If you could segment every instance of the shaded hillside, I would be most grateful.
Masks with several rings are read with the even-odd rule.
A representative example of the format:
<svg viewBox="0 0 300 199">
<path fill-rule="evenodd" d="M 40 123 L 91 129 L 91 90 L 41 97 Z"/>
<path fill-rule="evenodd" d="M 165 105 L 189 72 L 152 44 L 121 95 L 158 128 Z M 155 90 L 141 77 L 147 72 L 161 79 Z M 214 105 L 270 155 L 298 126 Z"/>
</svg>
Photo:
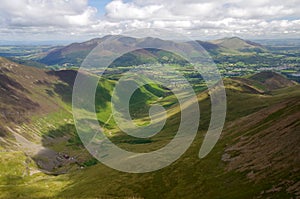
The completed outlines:
<svg viewBox="0 0 300 199">
<path fill-rule="evenodd" d="M 277 73 L 269 71 L 265 71 L 254 75 L 249 78 L 249 79 L 254 80 L 260 83 L 267 89 L 271 90 L 288 87 L 295 85 L 296 85 L 296 83 L 292 81 L 287 79 L 281 75 Z"/>
<path fill-rule="evenodd" d="M 47 74 L 52 75 L 57 77 L 62 81 L 66 83 L 71 87 L 73 86 L 77 75 L 77 71 L 73 70 L 60 70 L 58 71 L 51 71 L 47 72 Z"/>
<path fill-rule="evenodd" d="M 225 82 L 228 82 L 230 86 L 243 92 L 249 92 L 255 94 L 269 94 L 274 90 L 282 88 L 286 88 L 291 87 L 297 85 L 297 83 L 293 81 L 288 79 L 277 73 L 270 71 L 265 71 L 258 73 L 251 76 L 247 78 L 237 77 L 233 77 L 225 80 Z"/>
</svg>

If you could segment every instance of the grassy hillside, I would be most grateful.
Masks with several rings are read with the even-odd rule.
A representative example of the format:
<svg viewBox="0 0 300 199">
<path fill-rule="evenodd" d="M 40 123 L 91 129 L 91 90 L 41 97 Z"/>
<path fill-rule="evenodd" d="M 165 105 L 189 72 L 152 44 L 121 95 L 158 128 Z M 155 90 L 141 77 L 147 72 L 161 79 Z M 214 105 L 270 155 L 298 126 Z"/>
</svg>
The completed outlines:
<svg viewBox="0 0 300 199">
<path fill-rule="evenodd" d="M 0 175 L 4 180 L 0 180 L 1 193 L 6 193 L 12 185 L 11 183 L 16 184 L 21 187 L 27 187 L 27 184 L 36 180 L 44 180 L 50 177 L 42 173 L 53 174 L 65 173 L 70 170 L 79 168 L 92 158 L 84 149 L 75 131 L 71 110 L 71 94 L 72 88 L 68 79 L 62 77 L 69 76 L 74 80 L 73 71 L 62 71 L 54 73 L 22 65 L 17 64 L 6 59 L 0 57 L 0 90 L 1 94 L 0 101 L 0 141 L 1 145 L 0 150 L 2 160 L 5 164 L 3 169 L 1 169 Z M 67 158 L 60 158 L 65 155 L 72 156 L 77 156 L 72 161 Z M 38 188 L 38 184 L 33 186 Z M 20 192 L 20 196 L 24 193 Z M 4 196 L 0 194 L 0 198 Z"/>
<path fill-rule="evenodd" d="M 221 138 L 211 153 L 203 159 L 197 158 L 210 116 L 210 102 L 207 90 L 197 94 L 201 111 L 200 127 L 196 138 L 189 150 L 173 164 L 156 172 L 141 174 L 122 173 L 104 166 L 89 155 L 82 145 L 74 127 L 71 111 L 71 91 L 77 71 L 65 71 L 49 72 L 20 65 L 1 58 L 1 85 L 0 111 L 8 109 L 13 113 L 22 109 L 24 117 L 15 121 L 15 117 L 7 118 L 7 114 L 0 118 L 2 130 L 0 153 L 0 198 L 191 198 L 295 198 L 300 196 L 300 166 L 299 149 L 300 107 L 300 86 L 272 73 L 263 73 L 246 78 L 226 78 L 224 82 L 227 90 L 228 108 L 226 123 Z M 162 103 L 168 110 L 169 117 L 163 131 L 151 138 L 140 140 L 127 136 L 117 128 L 111 116 L 111 110 L 109 103 L 113 89 L 116 84 L 115 80 L 101 79 L 96 96 L 96 104 L 98 119 L 114 143 L 125 149 L 140 152 L 148 152 L 162 147 L 171 140 L 180 123 L 180 110 L 176 101 L 169 91 L 151 83 L 137 90 L 131 103 L 131 113 L 138 125 L 143 125 L 149 119 L 147 115 L 149 106 L 154 103 Z"/>
<path fill-rule="evenodd" d="M 63 83 L 58 81 L 58 78 L 54 76 L 49 76 L 45 71 L 36 69 L 31 67 L 26 67 L 7 60 L 3 58 L 0 58 L 0 74 L 1 78 L 0 81 L 1 103 L 0 101 L 1 113 L 2 130 L 1 134 L 6 134 L 7 130 L 4 126 L 10 127 L 11 124 L 20 124 L 23 122 L 30 120 L 30 118 L 46 115 L 50 113 L 64 108 L 59 95 L 55 94 L 54 90 L 56 86 Z"/>
<path fill-rule="evenodd" d="M 261 197 L 284 198 L 299 196 L 299 159 L 297 155 L 299 151 L 298 143 L 300 139 L 299 134 L 299 99 L 300 95 L 299 86 L 273 91 L 269 94 L 259 94 L 243 89 L 242 83 L 235 84 L 235 80 L 227 79 L 226 83 L 228 99 L 228 114 L 226 125 L 221 139 L 211 153 L 203 159 L 198 159 L 197 155 L 205 130 L 200 128 L 198 135 L 192 146 L 180 159 L 170 166 L 159 171 L 146 174 L 127 174 L 116 171 L 99 164 L 77 173 L 72 174 L 70 178 L 71 184 L 58 194 L 59 197 L 75 197 L 79 194 L 83 197 L 90 197 L 95 198 L 100 197 L 115 198 L 119 197 L 124 198 L 128 197 L 145 198 L 176 198 L 180 197 L 189 198 L 257 198 Z M 153 139 L 153 143 L 164 143 L 170 138 L 172 126 L 178 125 L 179 119 L 176 113 L 161 135 Z M 198 95 L 204 121 L 209 113 L 209 103 L 206 92 Z M 155 145 L 139 144 L 135 148 L 146 148 L 155 149 Z M 121 147 L 123 143 L 119 143 Z"/>
</svg>

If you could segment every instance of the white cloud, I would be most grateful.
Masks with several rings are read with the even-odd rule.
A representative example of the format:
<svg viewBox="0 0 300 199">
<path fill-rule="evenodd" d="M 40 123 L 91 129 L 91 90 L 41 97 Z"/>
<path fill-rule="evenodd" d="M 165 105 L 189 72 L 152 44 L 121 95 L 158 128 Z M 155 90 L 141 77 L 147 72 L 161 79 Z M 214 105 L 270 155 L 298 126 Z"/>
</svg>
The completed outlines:
<svg viewBox="0 0 300 199">
<path fill-rule="evenodd" d="M 91 22 L 91 17 L 98 11 L 94 8 L 88 7 L 84 12 L 79 14 L 73 15 L 67 15 L 63 17 L 67 20 L 68 24 L 73 25 L 81 25 L 79 26 L 89 25 L 93 22 Z"/>
<path fill-rule="evenodd" d="M 55 26 L 78 25 L 88 25 L 92 17 L 97 11 L 95 8 L 87 7 L 88 0 L 54 0 L 56 1 L 48 0 L 18 0 L 13 3 L 9 0 L 2 0 L 0 6 L 0 15 L 6 26 Z"/>
<path fill-rule="evenodd" d="M 106 6 L 107 16 L 110 18 L 120 19 L 124 20 L 129 19 L 147 19 L 152 17 L 164 6 L 160 5 L 151 5 L 140 7 L 133 3 L 125 3 L 121 0 L 115 0 L 117 1 L 113 1 Z"/>
<path fill-rule="evenodd" d="M 154 28 L 166 28 L 187 33 L 195 37 L 204 37 L 211 36 L 222 37 L 231 35 L 235 35 L 243 37 L 274 37 L 283 35 L 294 37 L 298 37 L 300 30 L 300 7 L 299 0 L 252 0 L 250 1 L 240 0 L 133 0 L 129 1 L 119 0 L 112 1 L 105 6 L 105 16 L 97 17 L 97 9 L 89 6 L 87 0 L 17 0 L 11 3 L 11 0 L 2 0 L 0 6 L 0 37 L 18 37 L 23 38 L 22 34 L 34 38 L 60 38 L 93 37 L 108 34 L 118 34 L 131 29 L 156 27 Z"/>
<path fill-rule="evenodd" d="M 223 36 L 234 35 L 253 37 L 260 36 L 277 36 L 283 33 L 299 33 L 300 24 L 297 22 L 300 17 L 300 8 L 298 0 L 279 0 L 275 1 L 267 0 L 253 0 L 249 1 L 239 0 L 154 0 L 136 0 L 126 3 L 120 0 L 109 3 L 106 8 L 108 20 L 115 20 L 130 19 L 135 20 L 135 24 L 137 24 L 136 20 L 150 24 L 150 27 L 165 28 L 169 28 L 185 32 L 195 36 L 202 37 L 210 34 Z M 158 8 L 152 10 L 149 8 Z"/>
</svg>

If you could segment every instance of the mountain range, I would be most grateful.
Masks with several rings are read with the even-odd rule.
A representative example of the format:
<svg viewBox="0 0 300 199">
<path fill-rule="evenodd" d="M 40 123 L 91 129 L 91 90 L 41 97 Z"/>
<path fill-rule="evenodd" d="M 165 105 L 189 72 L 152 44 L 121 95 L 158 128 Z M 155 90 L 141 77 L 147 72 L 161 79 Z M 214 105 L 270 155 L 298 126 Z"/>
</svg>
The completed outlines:
<svg viewBox="0 0 300 199">
<path fill-rule="evenodd" d="M 51 65 L 56 65 L 75 66 L 79 67 L 86 56 L 97 46 L 101 43 L 109 39 L 119 37 L 118 40 L 121 45 L 128 43 L 135 44 L 133 45 L 137 46 L 148 43 L 158 43 L 162 46 L 179 45 L 184 45 L 186 42 L 176 42 L 163 40 L 155 38 L 148 37 L 144 38 L 136 38 L 121 36 L 104 36 L 106 37 L 93 39 L 85 42 L 79 43 L 73 43 L 64 47 L 57 48 L 50 51 L 43 56 L 38 61 L 44 64 Z M 236 37 L 226 38 L 218 40 L 209 41 L 205 42 L 201 41 L 195 41 L 199 44 L 209 53 L 212 55 L 223 54 L 233 54 L 254 53 L 265 52 L 267 51 L 265 47 L 259 44 Z M 126 66 L 129 65 L 137 65 L 145 63 L 154 62 L 158 60 L 159 62 L 164 63 L 163 57 L 167 54 L 168 58 L 172 53 L 161 50 L 152 50 L 148 49 L 148 50 L 132 52 L 125 56 L 123 56 L 123 59 L 117 61 L 116 65 L 122 64 Z M 174 55 L 171 58 L 172 61 L 168 60 L 167 59 L 168 63 L 177 63 L 181 60 Z M 150 60 L 145 58 L 145 54 L 147 54 L 147 51 L 153 54 L 155 58 Z"/>
</svg>

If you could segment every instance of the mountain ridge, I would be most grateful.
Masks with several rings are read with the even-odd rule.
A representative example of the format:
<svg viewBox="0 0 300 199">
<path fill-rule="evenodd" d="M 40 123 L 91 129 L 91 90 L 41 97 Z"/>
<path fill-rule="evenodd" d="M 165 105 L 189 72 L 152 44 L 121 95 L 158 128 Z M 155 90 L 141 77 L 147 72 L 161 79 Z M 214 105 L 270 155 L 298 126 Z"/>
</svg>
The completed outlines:
<svg viewBox="0 0 300 199">
<path fill-rule="evenodd" d="M 65 65 L 70 64 L 70 65 L 79 67 L 86 56 L 100 43 L 110 38 L 117 37 L 118 41 L 126 45 L 126 43 L 134 43 L 138 44 L 149 43 L 153 44 L 153 42 L 168 46 L 171 41 L 176 45 L 180 44 L 172 41 L 164 40 L 157 38 L 148 37 L 142 38 L 138 38 L 123 36 L 115 36 L 109 35 L 101 38 L 97 38 L 93 39 L 80 43 L 73 43 L 64 47 L 59 48 L 49 52 L 46 56 L 40 59 L 39 61 L 44 64 L 53 65 L 57 64 L 61 65 Z M 234 52 L 234 53 L 257 52 L 263 52 L 267 50 L 261 45 L 247 40 L 236 37 L 232 38 L 226 38 L 218 40 L 210 41 L 202 41 L 196 40 L 196 42 L 202 46 L 208 53 L 215 54 L 218 52 L 221 53 Z M 181 45 L 182 45 L 186 42 L 182 42 Z"/>
</svg>

